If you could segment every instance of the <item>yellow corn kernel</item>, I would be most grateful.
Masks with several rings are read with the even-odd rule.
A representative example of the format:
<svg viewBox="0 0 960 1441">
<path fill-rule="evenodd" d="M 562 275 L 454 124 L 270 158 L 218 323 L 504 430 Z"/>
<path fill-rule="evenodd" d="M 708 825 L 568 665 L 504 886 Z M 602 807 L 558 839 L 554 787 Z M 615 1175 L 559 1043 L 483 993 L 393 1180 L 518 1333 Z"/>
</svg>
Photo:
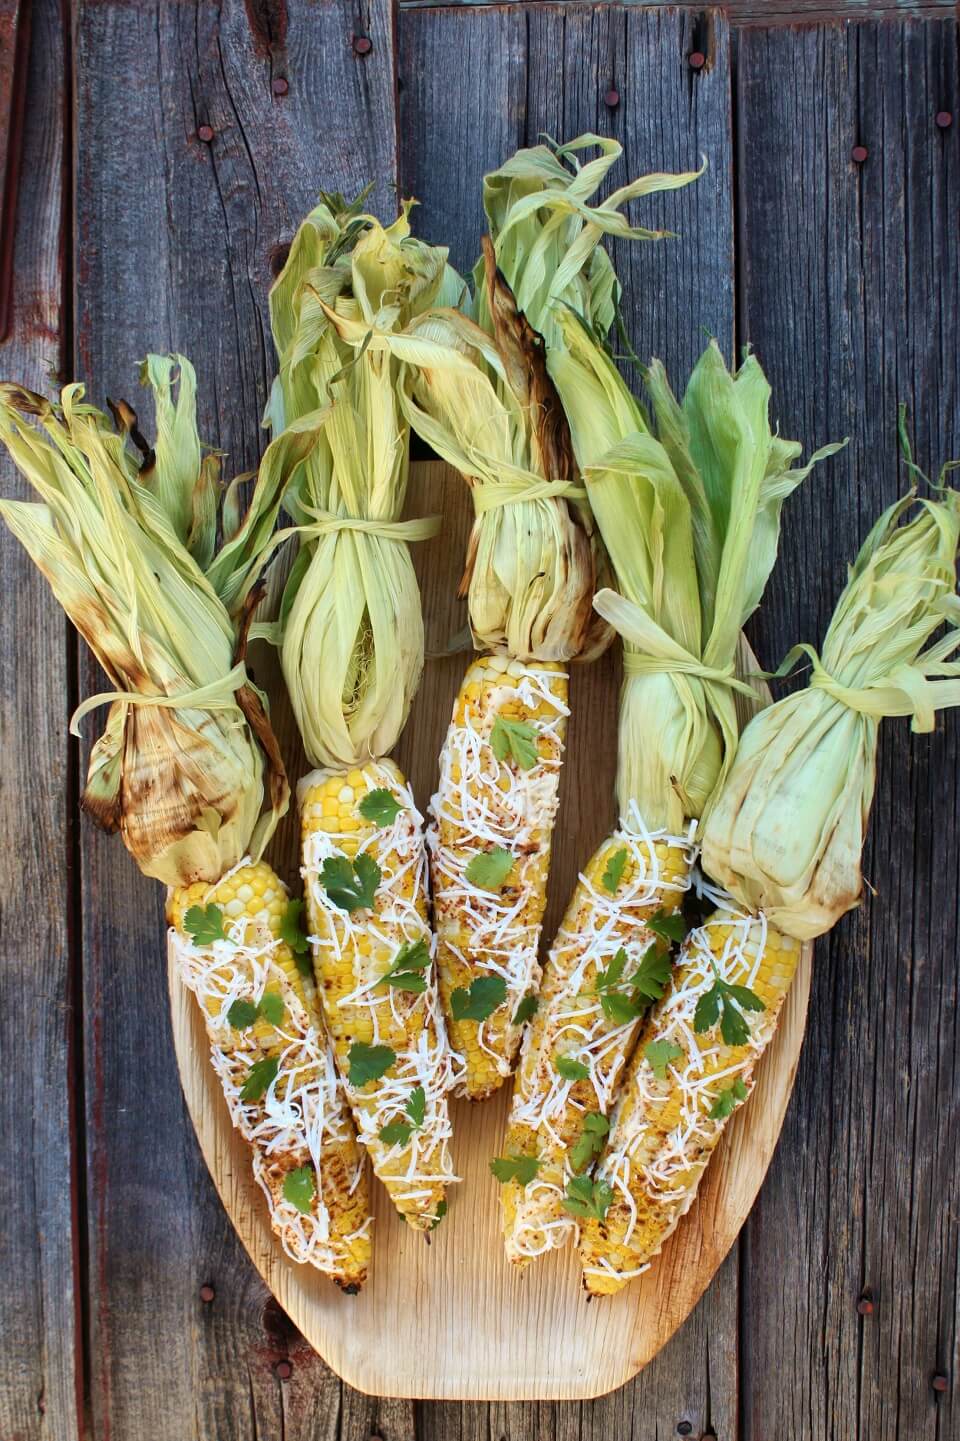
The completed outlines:
<svg viewBox="0 0 960 1441">
<path fill-rule="evenodd" d="M 211 1060 L 221 1081 L 233 1123 L 251 1146 L 253 1173 L 267 1197 L 272 1227 L 290 1258 L 317 1266 L 348 1291 L 357 1291 L 365 1279 L 371 1252 L 369 1194 L 363 1158 L 337 1079 L 330 1046 L 317 1011 L 313 982 L 303 976 L 288 945 L 279 938 L 290 899 L 285 888 L 268 864 L 243 863 L 216 885 L 196 884 L 172 892 L 167 903 L 181 975 L 200 1003 L 211 1048 Z M 198 942 L 184 924 L 190 908 L 216 906 L 228 944 Z M 249 1025 L 234 1024 L 227 1014 L 235 1001 L 256 1005 L 266 994 L 278 998 L 284 1010 L 275 1025 L 260 1015 Z M 293 1172 L 309 1172 L 307 1210 L 302 1212 L 284 1193 L 284 1181 Z M 276 1066 L 256 1095 L 242 1094 L 256 1065 Z M 315 1125 L 317 1116 L 323 1117 L 319 1166 L 315 1162 L 306 1127 Z"/>
<path fill-rule="evenodd" d="M 572 1164 L 571 1149 L 583 1134 L 587 1114 L 608 1115 L 623 1068 L 640 1024 L 639 1017 L 625 1019 L 621 1008 L 634 994 L 626 984 L 654 945 L 663 954 L 669 943 L 649 929 L 649 920 L 677 912 L 689 883 L 692 852 L 681 838 L 641 834 L 624 826 L 601 844 L 581 876 L 547 960 L 538 1007 L 525 1037 L 514 1089 L 506 1152 L 536 1153 L 540 1162 L 535 1178 L 525 1187 L 512 1180 L 502 1187 L 504 1241 L 508 1258 L 519 1267 L 546 1251 L 565 1245 L 576 1233 L 576 1221 L 563 1206 L 567 1179 L 585 1166 Z M 588 1077 L 566 1080 L 555 1067 L 558 1054 L 587 1067 Z M 625 957 L 620 982 L 598 989 L 622 948 Z"/>
<path fill-rule="evenodd" d="M 433 942 L 427 917 L 426 864 L 421 819 L 402 774 L 391 761 L 372 761 L 348 774 L 317 770 L 300 787 L 305 891 L 316 978 L 337 1063 L 362 1141 L 401 1216 L 415 1229 L 431 1229 L 445 1210 L 445 1186 L 455 1179 L 449 1154 L 450 1125 L 447 1098 L 456 1072 L 440 1010 L 432 955 Z M 328 891 L 324 879 L 326 862 L 346 858 L 353 863 L 361 852 L 374 860 L 380 872 L 372 908 L 345 909 Z M 351 1081 L 351 1050 L 358 1045 L 389 1048 L 394 1058 L 383 1075 L 359 1085 Z M 422 991 L 384 981 L 404 951 L 420 943 L 431 959 L 411 973 L 413 984 L 422 979 Z M 374 791 L 387 791 L 399 808 L 395 817 L 365 818 L 360 805 Z M 421 1090 L 423 1117 L 419 1122 Z"/>
<path fill-rule="evenodd" d="M 608 1143 L 596 1175 L 613 1190 L 613 1199 L 602 1223 L 591 1219 L 581 1227 L 580 1256 L 586 1289 L 595 1294 L 613 1294 L 649 1265 L 693 1201 L 700 1180 L 730 1115 L 752 1089 L 756 1065 L 771 1039 L 800 957 L 800 943 L 778 932 L 765 919 L 719 909 L 702 927 L 688 935 L 669 987 L 644 1023 L 620 1100 L 615 1109 Z M 719 1023 L 697 1033 L 693 1024 L 697 1003 L 714 988 L 718 977 L 725 982 L 750 988 L 764 1006 L 762 1011 L 738 1007 L 749 1033 L 745 1044 L 729 1045 L 723 1038 Z M 654 1042 L 661 1042 L 659 1054 L 647 1052 Z"/>
<path fill-rule="evenodd" d="M 466 1069 L 456 1092 L 479 1100 L 494 1092 L 511 1072 L 522 1030 L 514 1019 L 521 999 L 540 984 L 538 948 L 546 895 L 547 877 L 567 714 L 567 676 L 563 667 L 550 663 L 526 664 L 493 655 L 476 660 L 469 668 L 454 707 L 441 758 L 439 788 L 431 804 L 431 874 L 441 994 L 454 1048 L 464 1057 Z M 453 994 L 468 991 L 475 981 L 492 977 L 502 984 L 503 998 L 483 1020 L 457 1016 Z M 511 752 L 497 756 L 492 742 L 498 717 L 520 724 L 536 744 L 536 761 L 527 770 Z M 474 858 L 497 849 L 508 850 L 514 859 L 510 871 L 496 889 L 484 889 L 466 874 Z"/>
</svg>

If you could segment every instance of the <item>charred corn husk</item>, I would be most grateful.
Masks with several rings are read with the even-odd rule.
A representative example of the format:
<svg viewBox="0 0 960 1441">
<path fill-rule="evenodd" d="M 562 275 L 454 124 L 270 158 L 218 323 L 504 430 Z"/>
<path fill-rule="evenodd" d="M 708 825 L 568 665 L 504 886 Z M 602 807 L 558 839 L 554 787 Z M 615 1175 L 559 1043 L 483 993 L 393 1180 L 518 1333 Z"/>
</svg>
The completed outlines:
<svg viewBox="0 0 960 1441">
<path fill-rule="evenodd" d="M 213 1067 L 221 1082 L 232 1122 L 252 1148 L 253 1173 L 267 1200 L 271 1224 L 288 1257 L 315 1266 L 346 1290 L 357 1291 L 365 1280 L 371 1252 L 369 1195 L 364 1160 L 339 1084 L 331 1048 L 318 1013 L 313 983 L 302 975 L 293 952 L 282 937 L 290 905 L 286 889 L 266 863 L 244 861 L 213 886 L 197 883 L 170 893 L 168 916 L 180 977 L 197 998 L 207 1031 Z"/>
<path fill-rule="evenodd" d="M 515 1018 L 519 1003 L 540 985 L 538 946 L 546 896 L 547 875 L 567 712 L 567 674 L 560 665 L 525 664 L 495 655 L 475 661 L 466 673 L 441 755 L 439 788 L 431 804 L 430 849 L 439 978 L 453 1044 L 467 1064 L 456 1091 L 477 1100 L 491 1094 L 511 1071 L 522 1028 Z M 482 866 L 493 858 L 494 872 L 484 875 Z"/>
<path fill-rule="evenodd" d="M 85 401 L 83 385 L 67 385 L 57 404 L 14 385 L 0 385 L 0 438 L 41 502 L 1 501 L 0 513 L 49 582 L 57 599 L 106 672 L 115 689 L 84 701 L 74 716 L 73 729 L 90 709 L 111 703 L 105 732 L 92 750 L 82 806 L 101 827 L 119 834 L 142 872 L 169 885 L 215 880 L 248 853 L 259 855 L 288 802 L 288 788 L 263 705 L 238 655 L 238 614 L 257 575 L 257 546 L 248 546 L 242 556 L 227 545 L 213 558 L 217 521 L 217 464 L 212 457 L 201 463 L 195 416 L 194 372 L 185 358 L 150 355 L 144 373 L 155 394 L 158 432 L 156 447 L 147 450 L 133 410 L 122 401 L 114 407 L 114 421 Z M 277 497 L 258 484 L 255 501 L 272 522 Z M 181 376 L 177 402 L 170 397 L 174 370 Z"/>
<path fill-rule="evenodd" d="M 375 1171 L 404 1219 L 416 1229 L 431 1229 L 445 1212 L 445 1187 L 456 1178 L 448 1150 L 451 1131 L 447 1099 L 458 1065 L 447 1044 L 433 971 L 434 944 L 427 918 L 426 868 L 421 819 L 403 775 L 391 761 L 369 762 L 350 772 L 313 771 L 300 786 L 303 838 L 303 869 L 308 921 L 316 973 L 341 1075 L 363 1144 L 369 1149 Z M 348 911 L 329 879 L 328 862 L 345 856 L 352 864 L 360 854 L 373 858 L 379 875 L 369 905 Z M 358 1048 L 388 1048 L 378 1064 L 386 1064 L 382 1074 L 358 1084 L 352 1077 Z M 370 795 L 392 798 L 383 824 L 365 818 L 360 806 Z"/>
<path fill-rule="evenodd" d="M 525 1188 L 512 1179 L 502 1187 L 503 1225 L 507 1258 L 519 1265 L 572 1239 L 577 1222 L 563 1206 L 568 1178 L 589 1167 L 589 1154 L 577 1165 L 576 1143 L 582 1139 L 587 1115 L 607 1116 L 639 1023 L 639 1012 L 626 1003 L 626 994 L 603 981 L 619 952 L 625 954 L 624 981 L 640 966 L 649 949 L 662 943 L 647 923 L 654 917 L 675 913 L 689 884 L 692 848 L 684 839 L 621 828 L 602 844 L 583 873 L 549 954 L 537 1010 L 525 1035 L 506 1144 L 507 1155 L 538 1155 L 539 1164 L 535 1178 Z M 556 1069 L 559 1055 L 584 1067 L 589 1074 L 577 1079 L 566 1078 Z M 621 874 L 612 890 L 605 883 L 612 862 Z"/>
<path fill-rule="evenodd" d="M 612 1198 L 603 1220 L 585 1219 L 580 1238 L 580 1256 L 586 1289 L 597 1295 L 613 1294 L 648 1267 L 693 1201 L 699 1182 L 728 1120 L 753 1088 L 756 1066 L 774 1034 L 780 1011 L 796 972 L 801 943 L 778 932 L 763 918 L 720 910 L 685 940 L 671 987 L 645 1020 L 621 1098 L 614 1109 L 607 1148 L 596 1174 L 598 1182 L 611 1188 Z M 719 983 L 749 988 L 764 1009 L 738 1008 L 740 1044 L 728 1044 L 722 1034 L 726 1007 L 738 1005 L 726 992 L 715 1023 L 701 1030 L 697 1012 Z"/>
</svg>

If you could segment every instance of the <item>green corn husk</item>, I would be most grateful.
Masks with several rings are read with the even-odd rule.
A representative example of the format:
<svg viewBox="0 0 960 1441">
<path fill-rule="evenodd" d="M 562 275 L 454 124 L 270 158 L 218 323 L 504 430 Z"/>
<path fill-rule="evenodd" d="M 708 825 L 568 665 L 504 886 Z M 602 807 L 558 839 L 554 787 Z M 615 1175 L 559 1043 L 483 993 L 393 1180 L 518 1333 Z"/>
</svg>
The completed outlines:
<svg viewBox="0 0 960 1441">
<path fill-rule="evenodd" d="M 210 555 L 216 528 L 216 461 L 202 462 L 195 418 L 193 370 L 182 357 L 149 356 L 142 374 L 157 398 L 158 440 L 153 450 L 141 438 L 134 410 L 122 403 L 114 408 L 119 428 L 85 400 L 82 385 L 65 386 L 58 405 L 12 384 L 0 386 L 0 437 L 20 471 L 40 495 L 40 502 L 0 501 L 0 514 L 48 580 L 58 600 L 115 685 L 107 726 L 92 752 L 83 805 L 100 825 L 119 833 L 142 871 L 172 886 L 219 878 L 247 854 L 259 855 L 288 802 L 288 788 L 261 696 L 249 684 L 241 661 L 245 637 L 199 564 Z M 245 602 L 252 585 L 253 560 L 224 572 Z M 143 453 L 142 469 L 130 452 L 129 436 Z M 181 378 L 176 401 L 171 394 L 176 370 Z M 93 707 L 87 701 L 74 719 Z"/>
<path fill-rule="evenodd" d="M 277 446 L 298 432 L 310 446 L 287 491 L 285 506 L 301 529 L 302 545 L 285 590 L 274 638 L 279 640 L 284 675 L 307 754 L 314 765 L 349 768 L 390 751 L 400 735 L 423 668 L 423 629 L 420 596 L 407 542 L 435 533 L 431 521 L 400 523 L 409 473 L 409 428 L 397 400 L 398 361 L 387 350 L 366 345 L 363 338 L 375 330 L 389 332 L 409 324 L 428 305 L 456 303 L 464 285 L 446 263 L 447 251 L 411 238 L 407 207 L 389 228 L 335 196 L 325 196 L 300 227 L 285 266 L 270 294 L 271 318 L 280 367 L 265 421 L 280 438 L 267 450 L 266 464 Z M 355 349 L 341 336 L 341 327 L 361 336 Z"/>
<path fill-rule="evenodd" d="M 955 592 L 960 522 L 960 494 L 943 488 L 939 499 L 914 501 L 913 492 L 889 508 L 877 521 L 858 555 L 827 632 L 821 658 L 806 644 L 791 653 L 782 670 L 804 653 L 814 662 L 810 685 L 761 712 L 744 731 L 733 767 L 708 821 L 703 840 L 703 869 L 753 912 L 763 910 L 775 927 L 804 940 L 823 934 L 862 897 L 861 855 L 874 791 L 878 724 L 886 716 L 910 715 L 915 732 L 932 731 L 937 709 L 960 704 L 960 661 L 950 659 L 960 645 L 960 600 Z M 945 621 L 949 627 L 940 639 L 927 644 Z M 900 523 L 912 508 L 913 518 Z"/>
<path fill-rule="evenodd" d="M 566 418 L 549 371 L 551 350 L 564 342 L 555 318 L 566 304 L 578 307 L 598 345 L 613 323 L 620 291 L 610 259 L 599 246 L 604 234 L 655 239 L 662 233 L 631 226 L 619 210 L 632 197 L 689 183 L 695 175 L 650 175 L 618 190 L 598 205 L 589 202 L 623 149 L 615 142 L 586 134 L 561 149 L 543 146 L 521 151 L 484 181 L 484 199 L 491 231 L 476 269 L 475 319 L 438 307 L 414 320 L 401 334 L 370 334 L 362 325 L 340 331 L 355 346 L 386 347 L 405 365 L 400 402 L 413 428 L 470 486 L 476 512 L 460 594 L 467 597 L 475 646 L 526 661 L 565 661 L 596 655 L 609 642 L 610 631 L 592 610 L 592 594 L 607 575 L 606 557 L 580 486 Z M 597 146 L 601 156 L 580 167 L 576 154 Z"/>
<path fill-rule="evenodd" d="M 653 425 L 634 399 L 609 356 L 599 351 L 576 318 L 568 313 L 561 320 L 567 344 L 553 356 L 552 371 L 565 406 L 591 504 L 617 576 L 619 591 L 600 590 L 594 606 L 624 638 L 625 662 L 618 750 L 618 801 L 624 824 L 635 806 L 646 828 L 682 835 L 691 819 L 702 820 L 736 753 L 737 729 L 734 665 L 741 628 L 759 602 L 776 557 L 782 504 L 816 462 L 839 447 L 825 446 L 801 469 L 790 469 L 802 446 L 772 434 L 768 419 L 770 388 L 756 358 L 748 354 L 739 370 L 729 373 L 716 342 L 710 344 L 692 373 L 681 405 L 672 394 L 661 363 L 653 362 L 646 375 L 653 406 Z"/>
</svg>

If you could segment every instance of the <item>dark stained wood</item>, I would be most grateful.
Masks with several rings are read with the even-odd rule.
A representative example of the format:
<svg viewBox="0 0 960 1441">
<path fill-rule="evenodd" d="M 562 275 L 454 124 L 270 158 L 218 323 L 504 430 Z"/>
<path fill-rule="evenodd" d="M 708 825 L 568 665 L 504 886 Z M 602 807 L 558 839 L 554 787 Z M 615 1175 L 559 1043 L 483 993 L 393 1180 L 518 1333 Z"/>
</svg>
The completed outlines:
<svg viewBox="0 0 960 1441">
<path fill-rule="evenodd" d="M 274 365 L 265 304 L 273 257 L 324 186 L 354 193 L 374 176 L 373 206 L 386 217 L 396 205 L 393 21 L 387 0 L 363 6 L 363 30 L 374 46 L 363 59 L 351 47 L 360 22 L 352 6 L 336 3 L 319 8 L 305 2 L 283 6 L 191 4 L 156 7 L 82 3 L 77 12 L 76 372 L 91 377 L 93 397 L 134 395 L 137 361 L 148 348 L 181 348 L 197 365 L 203 438 L 228 452 L 231 472 L 255 467 L 263 444 L 260 419 Z M 341 1385 L 279 1320 L 216 1199 L 184 1111 L 170 1040 L 163 954 L 161 888 L 140 877 L 121 847 L 86 824 L 81 831 L 89 1241 L 90 1406 L 96 1438 L 215 1438 L 363 1435 L 356 1427 L 331 1430 L 341 1403 Z M 82 686 L 101 688 L 89 660 L 81 657 Z M 274 1365 L 289 1355 L 294 1369 L 288 1381 L 278 1379 Z M 202 1303 L 198 1288 L 209 1281 L 216 1291 L 212 1303 Z M 287 80 L 287 94 L 273 95 L 276 78 Z"/>
<path fill-rule="evenodd" d="M 478 252 L 483 223 L 478 177 L 522 144 L 535 144 L 541 132 L 568 139 L 586 131 L 614 135 L 626 148 L 612 185 L 651 169 L 695 169 L 704 154 L 711 167 L 703 181 L 683 192 L 636 203 L 632 212 L 642 224 L 682 231 L 683 240 L 617 246 L 616 257 L 626 292 L 624 321 L 641 355 L 660 354 L 681 386 L 706 340 L 703 327 L 732 349 L 734 315 L 729 36 L 721 16 L 699 21 L 677 12 L 533 5 L 522 9 L 402 12 L 400 18 L 401 189 L 423 200 L 425 235 L 449 241 L 456 264 L 467 269 Z M 555 1437 L 587 1439 L 672 1433 L 684 1421 L 698 1437 L 711 1424 L 720 1436 L 732 1435 L 737 1411 L 736 1345 L 737 1263 L 734 1251 L 687 1325 L 650 1367 L 625 1389 L 599 1401 L 555 1406 L 422 1403 L 417 1408 L 418 1438 Z M 568 752 L 596 757 L 592 771 L 566 769 L 556 831 L 544 936 L 552 936 L 582 865 L 612 823 L 619 657 L 612 652 L 596 664 L 574 667 Z M 417 551 L 431 646 L 440 650 L 465 622 L 464 607 L 453 598 L 470 521 L 462 500 L 437 474 L 422 483 L 411 499 L 413 513 L 443 510 L 444 537 Z M 429 663 L 398 758 L 409 768 L 417 797 L 427 798 L 436 784 L 435 761 L 466 660 L 461 654 Z M 695 34 L 710 62 L 696 77 L 684 61 Z M 611 111 L 603 97 L 617 87 L 621 103 Z M 596 794 L 610 795 L 609 813 L 597 808 Z M 660 297 L 683 296 L 680 308 Z"/>
<path fill-rule="evenodd" d="M 79 1334 L 73 1131 L 73 1033 L 75 1021 L 68 882 L 72 826 L 67 727 L 70 687 L 66 624 L 51 602 L 47 587 L 14 538 L 0 525 L 0 574 L 3 578 L 3 604 L 0 608 L 0 835 L 0 886 L 4 904 L 0 932 L 0 1041 L 4 1078 L 0 1094 L 0 1248 L 5 1278 L 0 1316 L 0 1436 L 18 1441 L 75 1441 L 83 1355 Z M 22 139 L 23 176 L 11 262 L 18 277 L 9 335 L 0 346 L 0 374 L 42 389 L 62 362 L 62 240 L 65 102 L 63 34 L 57 0 L 38 0 L 33 13 L 33 42 L 25 81 L 34 97 Z M 3 454 L 1 483 L 4 496 L 28 497 L 28 488 Z"/>
<path fill-rule="evenodd" d="M 955 8 L 952 0 L 834 0 L 833 4 L 820 0 L 729 0 L 724 9 L 732 25 L 765 27 L 840 18 L 856 20 L 874 17 L 904 18 L 913 14 L 943 18 L 945 13 Z M 703 9 L 700 5 L 679 0 L 679 4 L 669 7 L 662 5 L 659 0 L 623 0 L 624 4 L 643 9 L 677 8 L 695 12 Z M 466 6 L 519 5 L 522 0 L 447 0 L 446 8 Z M 437 8 L 436 0 L 399 0 L 400 9 Z M 575 4 L 581 0 L 552 0 L 552 3 Z M 537 5 L 545 0 L 533 0 Z"/>
<path fill-rule="evenodd" d="M 947 713 L 932 736 L 912 736 L 902 720 L 883 723 L 877 793 L 864 869 L 879 892 L 817 947 L 806 1049 L 780 1147 L 746 1232 L 742 1285 L 743 1441 L 783 1435 L 943 1438 L 957 1433 L 958 1411 L 952 1390 L 936 1397 L 929 1378 L 955 1368 L 960 1134 L 960 1063 L 957 1040 L 957 884 L 960 865 L 957 716 Z M 741 339 L 752 339 L 770 375 L 784 432 L 814 442 L 849 433 L 850 449 L 789 505 L 783 561 L 759 628 L 764 656 L 800 635 L 819 641 L 849 558 L 877 513 L 908 485 L 896 456 L 896 401 L 908 402 L 918 460 L 935 471 L 943 459 L 960 454 L 957 221 L 960 198 L 960 134 L 935 127 L 934 114 L 958 104 L 957 25 L 946 21 L 742 35 L 738 87 Z M 855 1308 L 862 1287 L 873 1290 L 875 1310 L 861 1319 Z M 862 167 L 850 160 L 857 142 L 869 150 Z"/>
</svg>

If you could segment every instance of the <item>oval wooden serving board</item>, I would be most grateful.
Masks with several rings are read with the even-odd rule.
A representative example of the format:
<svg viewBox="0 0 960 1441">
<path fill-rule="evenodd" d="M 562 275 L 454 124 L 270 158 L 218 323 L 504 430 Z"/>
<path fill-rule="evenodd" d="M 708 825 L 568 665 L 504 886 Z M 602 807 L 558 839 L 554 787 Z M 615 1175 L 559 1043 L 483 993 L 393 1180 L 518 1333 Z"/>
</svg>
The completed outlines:
<svg viewBox="0 0 960 1441">
<path fill-rule="evenodd" d="M 209 1059 L 200 1012 L 170 965 L 169 978 L 174 1040 L 186 1102 L 208 1167 L 228 1214 L 260 1274 L 297 1327 L 330 1366 L 354 1388 L 377 1395 L 446 1399 L 557 1400 L 595 1397 L 624 1384 L 655 1355 L 688 1316 L 726 1255 L 754 1202 L 774 1150 L 791 1092 L 803 1038 L 810 984 L 812 947 L 806 946 L 774 1040 L 759 1067 L 757 1084 L 748 1104 L 737 1112 L 708 1168 L 695 1203 L 649 1271 L 617 1297 L 586 1302 L 574 1251 L 546 1255 L 519 1274 L 505 1261 L 499 1230 L 499 1189 L 487 1161 L 501 1152 L 510 1089 L 480 1107 L 457 1101 L 453 1107 L 455 1165 L 464 1182 L 449 1190 L 450 1213 L 428 1243 L 402 1223 L 374 1182 L 374 1256 L 370 1279 L 359 1297 L 344 1296 L 321 1273 L 289 1262 L 274 1239 L 244 1143 L 233 1130 Z M 609 657 L 574 674 L 572 709 L 544 935 L 552 935 L 577 871 L 610 828 L 620 660 Z M 425 613 L 431 620 L 427 646 L 439 651 L 464 622 L 452 601 L 469 523 L 462 482 L 432 463 L 415 467 L 409 514 L 444 511 L 444 537 L 418 554 Z M 430 794 L 440 742 L 464 665 L 464 656 L 429 663 L 398 757 L 421 803 Z M 286 823 L 274 848 L 277 867 L 294 877 L 295 826 Z M 745 646 L 740 668 L 758 668 Z M 279 696 L 259 665 L 257 677 Z"/>
</svg>

